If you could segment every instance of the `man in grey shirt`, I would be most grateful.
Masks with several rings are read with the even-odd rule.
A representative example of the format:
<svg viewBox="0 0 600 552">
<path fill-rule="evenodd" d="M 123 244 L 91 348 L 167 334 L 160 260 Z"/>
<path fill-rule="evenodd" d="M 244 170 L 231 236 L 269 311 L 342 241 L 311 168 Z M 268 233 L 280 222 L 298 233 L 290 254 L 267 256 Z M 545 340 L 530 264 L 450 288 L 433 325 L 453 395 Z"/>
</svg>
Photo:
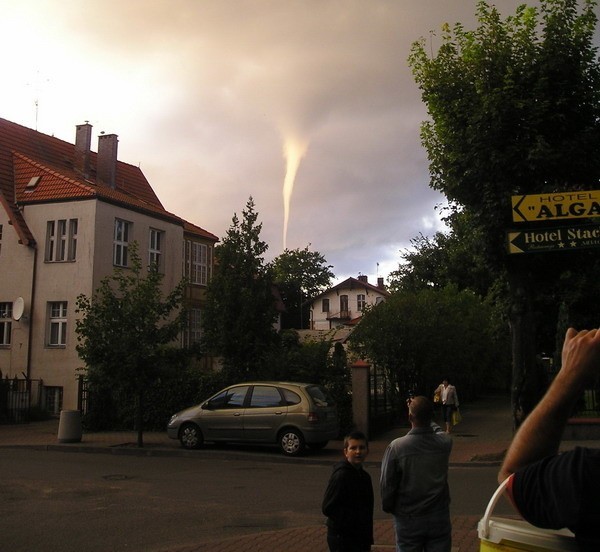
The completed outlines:
<svg viewBox="0 0 600 552">
<path fill-rule="evenodd" d="M 449 458 L 452 447 L 452 440 L 438 425 L 432 422 L 433 404 L 423 395 L 408 401 L 409 417 L 411 429 L 405 436 L 392 441 L 386 450 L 382 462 L 382 469 L 380 482 L 381 490 L 382 508 L 385 512 L 393 514 L 396 537 L 396 552 L 418 552 L 424 550 L 431 552 L 451 552 L 451 526 L 449 508 L 450 500 L 449 489 L 447 481 Z"/>
</svg>

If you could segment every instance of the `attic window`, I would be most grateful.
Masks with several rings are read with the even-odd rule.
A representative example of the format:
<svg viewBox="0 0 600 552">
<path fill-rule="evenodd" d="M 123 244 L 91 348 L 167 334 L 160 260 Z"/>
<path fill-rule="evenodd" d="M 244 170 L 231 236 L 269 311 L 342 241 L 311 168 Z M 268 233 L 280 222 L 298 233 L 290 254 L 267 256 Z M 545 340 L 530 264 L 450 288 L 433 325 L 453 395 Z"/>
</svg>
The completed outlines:
<svg viewBox="0 0 600 552">
<path fill-rule="evenodd" d="M 35 176 L 30 179 L 30 180 L 26 186 L 25 192 L 32 192 L 37 186 L 41 180 L 42 176 Z"/>
</svg>

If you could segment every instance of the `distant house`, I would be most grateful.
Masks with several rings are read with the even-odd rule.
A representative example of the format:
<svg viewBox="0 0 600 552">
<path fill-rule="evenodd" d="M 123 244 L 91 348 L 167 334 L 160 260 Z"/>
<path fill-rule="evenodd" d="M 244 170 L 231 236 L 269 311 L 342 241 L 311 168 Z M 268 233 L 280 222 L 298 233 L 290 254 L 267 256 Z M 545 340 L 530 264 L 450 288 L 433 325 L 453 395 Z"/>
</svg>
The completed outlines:
<svg viewBox="0 0 600 552">
<path fill-rule="evenodd" d="M 339 326 L 352 324 L 359 320 L 366 306 L 376 305 L 386 300 L 391 294 L 384 287 L 383 278 L 378 278 L 377 286 L 368 283 L 368 277 L 361 274 L 356 278 L 351 277 L 324 292 L 312 300 L 310 306 L 310 330 L 329 330 Z"/>
<path fill-rule="evenodd" d="M 92 295 L 104 277 L 112 274 L 115 267 L 127 268 L 130 264 L 129 249 L 133 241 L 137 242 L 143 263 L 156 266 L 164 273 L 163 290 L 168 293 L 186 276 L 190 283 L 186 291 L 187 305 L 190 309 L 189 324 L 181 337 L 182 345 L 189 345 L 199 339 L 205 292 L 213 271 L 213 248 L 218 239 L 215 235 L 167 211 L 138 167 L 117 160 L 118 138 L 113 134 L 99 135 L 97 153 L 91 151 L 92 126 L 86 123 L 76 127 L 75 145 L 4 120 L 0 118 L 0 371 L 3 377 L 25 377 L 43 381 L 41 406 L 52 412 L 77 408 L 77 369 L 83 365 L 76 352 L 75 305 L 78 294 Z"/>
</svg>

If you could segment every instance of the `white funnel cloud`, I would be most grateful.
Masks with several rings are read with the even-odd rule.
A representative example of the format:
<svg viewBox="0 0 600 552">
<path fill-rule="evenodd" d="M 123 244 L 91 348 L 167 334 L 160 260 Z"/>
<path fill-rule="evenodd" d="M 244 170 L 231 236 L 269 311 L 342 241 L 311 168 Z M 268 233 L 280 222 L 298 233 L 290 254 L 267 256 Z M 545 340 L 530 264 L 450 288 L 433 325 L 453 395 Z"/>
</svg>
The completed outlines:
<svg viewBox="0 0 600 552">
<path fill-rule="evenodd" d="M 283 250 L 287 249 L 287 234 L 290 210 L 290 202 L 297 173 L 301 160 L 304 156 L 308 147 L 308 141 L 299 139 L 290 135 L 284 136 L 283 150 L 286 161 L 286 173 L 283 188 L 284 215 L 283 234 Z"/>
</svg>

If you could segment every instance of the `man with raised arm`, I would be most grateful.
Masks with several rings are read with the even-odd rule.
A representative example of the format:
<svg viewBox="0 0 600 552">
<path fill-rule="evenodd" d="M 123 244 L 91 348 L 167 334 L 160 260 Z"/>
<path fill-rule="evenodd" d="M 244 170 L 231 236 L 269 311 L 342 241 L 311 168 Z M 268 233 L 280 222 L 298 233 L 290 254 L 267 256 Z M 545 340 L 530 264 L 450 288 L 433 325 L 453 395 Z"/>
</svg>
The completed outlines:
<svg viewBox="0 0 600 552">
<path fill-rule="evenodd" d="M 580 447 L 559 454 L 559 445 L 565 425 L 583 391 L 593 383 L 600 374 L 600 329 L 578 331 L 570 327 L 566 333 L 562 354 L 562 367 L 543 398 L 519 428 L 509 448 L 498 476 L 499 483 L 509 478 L 507 490 L 512 502 L 524 518 L 535 526 L 556 529 L 567 527 L 574 533 L 580 550 L 587 552 L 600 551 L 600 450 Z"/>
</svg>

